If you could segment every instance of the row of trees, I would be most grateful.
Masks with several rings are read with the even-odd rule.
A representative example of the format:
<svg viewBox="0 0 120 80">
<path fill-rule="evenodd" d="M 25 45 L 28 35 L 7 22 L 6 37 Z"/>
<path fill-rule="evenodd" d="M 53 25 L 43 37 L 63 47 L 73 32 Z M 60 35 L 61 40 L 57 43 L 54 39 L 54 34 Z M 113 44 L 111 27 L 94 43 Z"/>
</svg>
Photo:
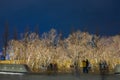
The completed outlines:
<svg viewBox="0 0 120 80">
<path fill-rule="evenodd" d="M 100 60 L 105 60 L 110 64 L 111 68 L 114 68 L 115 65 L 119 63 L 120 63 L 120 58 L 119 60 L 120 54 L 120 36 L 118 35 L 110 37 L 99 37 L 95 35 L 90 35 L 89 33 L 85 32 L 78 31 L 71 34 L 70 34 L 68 38 L 62 39 L 60 38 L 60 34 L 57 34 L 55 29 L 51 29 L 50 32 L 46 33 L 43 34 L 42 37 L 39 37 L 39 35 L 35 33 L 29 33 L 31 34 L 26 33 L 23 39 L 19 40 L 13 40 L 9 41 L 7 48 L 10 58 L 10 60 L 25 60 L 27 65 L 28 64 L 31 68 L 32 69 L 40 69 L 40 66 L 45 65 L 43 66 L 48 66 L 49 63 L 54 62 L 59 64 L 59 69 L 68 68 L 70 68 L 70 65 L 74 63 L 78 58 L 79 62 L 82 62 L 82 60 L 87 58 L 92 64 L 98 64 Z M 92 65 L 94 66 L 96 65 Z M 80 65 L 81 67 L 81 64 Z"/>
<path fill-rule="evenodd" d="M 4 44 L 5 52 L 3 53 L 9 53 L 9 56 L 10 60 L 24 60 L 27 65 L 34 71 L 38 71 L 43 65 L 46 66 L 52 62 L 53 63 L 57 63 L 58 65 L 59 70 L 61 70 L 66 69 L 64 70 L 70 69 L 70 65 L 74 64 L 77 58 L 78 62 L 79 60 L 79 64 L 80 68 L 82 66 L 81 63 L 83 59 L 88 59 L 92 63 L 92 67 L 96 67 L 100 60 L 106 60 L 109 65 L 111 68 L 112 70 L 115 66 L 115 65 L 120 63 L 120 58 L 119 60 L 120 54 L 120 35 L 113 36 L 107 37 L 103 36 L 101 37 L 97 35 L 90 34 L 87 32 L 76 31 L 71 33 L 68 37 L 63 39 L 62 36 L 62 34 L 58 34 L 56 30 L 54 29 L 52 29 L 48 32 L 43 33 L 40 37 L 38 33 L 39 32 L 28 32 L 28 28 L 22 38 L 18 40 L 17 38 L 16 31 L 15 33 L 16 37 L 15 38 L 11 40 L 8 40 L 8 28 L 6 28 L 4 40 Z"/>
</svg>

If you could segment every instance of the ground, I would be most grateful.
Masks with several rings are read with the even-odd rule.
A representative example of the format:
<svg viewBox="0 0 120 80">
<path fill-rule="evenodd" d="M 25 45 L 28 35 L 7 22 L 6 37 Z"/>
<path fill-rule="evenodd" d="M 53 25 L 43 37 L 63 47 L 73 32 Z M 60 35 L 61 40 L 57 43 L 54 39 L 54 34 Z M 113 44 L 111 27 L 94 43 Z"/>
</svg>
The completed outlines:
<svg viewBox="0 0 120 80">
<path fill-rule="evenodd" d="M 52 74 L 47 75 L 49 74 L 32 74 L 18 75 L 7 75 L 3 74 L 5 75 L 1 74 L 0 76 L 0 80 L 119 80 L 120 79 L 120 75 L 110 74 L 105 75 L 95 74 L 53 74 L 51 75 Z"/>
</svg>

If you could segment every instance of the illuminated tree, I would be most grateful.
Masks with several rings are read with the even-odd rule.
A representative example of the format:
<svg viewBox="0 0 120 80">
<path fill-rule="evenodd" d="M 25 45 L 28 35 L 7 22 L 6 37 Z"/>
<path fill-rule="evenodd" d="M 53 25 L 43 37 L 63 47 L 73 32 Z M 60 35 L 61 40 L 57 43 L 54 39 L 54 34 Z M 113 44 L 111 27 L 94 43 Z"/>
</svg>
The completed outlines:
<svg viewBox="0 0 120 80">
<path fill-rule="evenodd" d="M 61 39 L 61 34 L 58 34 L 56 30 L 55 29 L 51 29 L 49 32 L 43 33 L 41 37 L 36 33 L 26 33 L 22 39 L 20 40 L 13 40 L 9 41 L 8 46 L 9 51 L 11 60 L 25 60 L 25 62 L 33 71 L 37 71 L 41 70 L 42 66 L 44 66 L 44 68 L 48 68 L 46 67 L 51 63 L 57 63 L 60 70 L 64 70 L 70 69 L 70 65 L 72 65 L 76 60 L 77 57 L 81 67 L 81 62 L 83 59 L 87 59 L 91 62 L 93 67 L 95 67 L 94 66 L 98 68 L 98 64 L 100 60 L 105 60 L 109 63 L 113 70 L 116 64 L 120 63 L 120 58 L 119 60 L 120 54 L 120 37 L 119 35 L 108 37 L 100 37 L 97 35 L 89 34 L 88 32 L 84 32 L 78 31 L 71 33 L 67 38 L 63 39 Z"/>
</svg>

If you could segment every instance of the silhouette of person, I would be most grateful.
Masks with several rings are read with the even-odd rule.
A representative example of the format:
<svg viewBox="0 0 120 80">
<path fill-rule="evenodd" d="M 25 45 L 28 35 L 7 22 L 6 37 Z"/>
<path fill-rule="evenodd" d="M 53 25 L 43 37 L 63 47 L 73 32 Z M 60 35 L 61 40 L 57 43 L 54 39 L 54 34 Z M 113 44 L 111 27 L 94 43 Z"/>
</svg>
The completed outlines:
<svg viewBox="0 0 120 80">
<path fill-rule="evenodd" d="M 86 73 L 86 61 L 84 60 L 82 61 L 83 73 Z"/>
<path fill-rule="evenodd" d="M 89 63 L 88 59 L 86 59 L 86 63 L 85 72 L 88 73 L 89 69 Z"/>
</svg>

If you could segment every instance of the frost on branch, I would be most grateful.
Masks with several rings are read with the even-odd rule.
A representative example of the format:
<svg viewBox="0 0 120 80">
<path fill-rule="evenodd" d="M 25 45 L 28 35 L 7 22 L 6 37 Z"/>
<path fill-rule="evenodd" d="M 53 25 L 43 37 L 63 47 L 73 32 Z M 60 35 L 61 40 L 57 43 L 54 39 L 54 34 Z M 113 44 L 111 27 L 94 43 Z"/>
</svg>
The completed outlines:
<svg viewBox="0 0 120 80">
<path fill-rule="evenodd" d="M 90 34 L 86 32 L 77 31 L 71 34 L 66 38 L 64 40 L 60 39 L 60 34 L 57 34 L 57 32 L 55 29 L 51 29 L 49 32 L 45 33 L 44 32 L 40 38 L 39 35 L 35 33 L 26 33 L 21 40 L 13 40 L 9 41 L 9 43 L 7 49 L 8 52 L 10 57 L 10 60 L 25 60 L 25 63 L 34 71 L 39 71 L 41 70 L 41 66 L 47 67 L 49 63 L 54 62 L 52 63 L 57 63 L 58 65 L 59 70 L 65 70 L 70 69 L 70 65 L 72 65 L 76 59 L 76 58 L 80 58 L 78 59 L 80 67 L 81 67 L 81 61 L 84 59 L 89 59 L 92 64 L 92 66 L 97 66 L 99 61 L 104 59 L 105 60 L 110 64 L 111 68 L 115 68 L 113 67 L 118 63 L 120 63 L 120 58 L 119 60 L 120 54 L 120 37 L 119 35 L 108 37 L 101 37 L 94 35 Z"/>
</svg>

